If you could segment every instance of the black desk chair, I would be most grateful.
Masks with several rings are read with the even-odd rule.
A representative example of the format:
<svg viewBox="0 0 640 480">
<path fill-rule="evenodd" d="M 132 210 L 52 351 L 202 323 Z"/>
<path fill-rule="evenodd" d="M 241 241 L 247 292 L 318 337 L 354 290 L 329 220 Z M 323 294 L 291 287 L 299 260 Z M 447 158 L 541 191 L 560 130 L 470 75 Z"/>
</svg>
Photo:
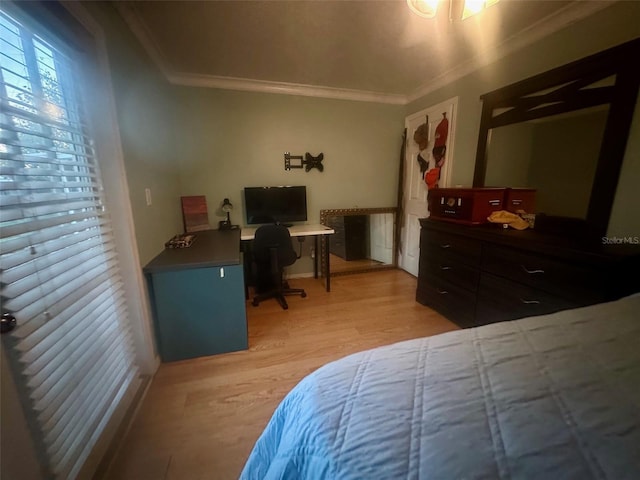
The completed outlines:
<svg viewBox="0 0 640 480">
<path fill-rule="evenodd" d="M 302 298 L 306 297 L 306 292 L 302 289 L 289 288 L 283 278 L 284 267 L 291 265 L 296 261 L 298 257 L 292 245 L 289 229 L 283 225 L 274 224 L 272 225 L 263 225 L 256 230 L 252 248 L 253 258 L 256 269 L 256 290 L 258 294 L 252 299 L 252 305 L 256 306 L 262 301 L 272 298 L 276 299 L 283 309 L 288 309 L 288 305 L 285 299 L 285 295 L 301 295 Z"/>
</svg>

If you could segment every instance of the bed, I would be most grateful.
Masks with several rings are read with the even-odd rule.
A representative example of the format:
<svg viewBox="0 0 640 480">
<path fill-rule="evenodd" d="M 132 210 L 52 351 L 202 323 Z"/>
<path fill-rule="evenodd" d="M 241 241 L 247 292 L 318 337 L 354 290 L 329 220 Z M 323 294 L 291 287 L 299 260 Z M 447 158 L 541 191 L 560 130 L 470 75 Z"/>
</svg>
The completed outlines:
<svg viewBox="0 0 640 480">
<path fill-rule="evenodd" d="M 359 353 L 325 365 L 302 380 L 282 401 L 252 450 L 241 475 L 242 479 L 531 479 L 640 479 L 640 293 L 609 303 L 452 332 L 430 337 L 407 341 Z"/>
</svg>

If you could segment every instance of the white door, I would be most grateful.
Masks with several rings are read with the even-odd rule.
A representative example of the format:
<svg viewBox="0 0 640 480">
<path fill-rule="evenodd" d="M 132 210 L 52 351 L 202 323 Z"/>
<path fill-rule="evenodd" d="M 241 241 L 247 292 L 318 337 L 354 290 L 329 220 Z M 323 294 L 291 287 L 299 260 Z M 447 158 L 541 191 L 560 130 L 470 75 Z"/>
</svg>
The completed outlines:
<svg viewBox="0 0 640 480">
<path fill-rule="evenodd" d="M 394 229 L 393 214 L 389 213 L 385 214 L 373 214 L 369 216 L 370 233 L 371 245 L 370 258 L 383 264 L 391 264 L 393 257 L 393 235 Z"/>
<path fill-rule="evenodd" d="M 445 116 L 448 121 L 448 138 L 446 144 L 446 151 L 441 169 L 439 187 L 449 186 L 450 182 L 453 156 L 453 149 L 457 103 L 457 97 L 411 115 L 405 119 L 406 138 L 403 196 L 401 240 L 398 257 L 398 266 L 414 276 L 418 276 L 420 228 L 419 219 L 429 216 L 427 201 L 428 188 L 424 178 L 424 171 L 421 167 L 418 155 L 428 164 L 428 169 L 433 168 L 436 162 L 433 156 L 436 129 Z M 423 124 L 427 124 L 429 142 L 427 147 L 421 151 L 419 146 L 414 139 L 414 134 Z"/>
</svg>

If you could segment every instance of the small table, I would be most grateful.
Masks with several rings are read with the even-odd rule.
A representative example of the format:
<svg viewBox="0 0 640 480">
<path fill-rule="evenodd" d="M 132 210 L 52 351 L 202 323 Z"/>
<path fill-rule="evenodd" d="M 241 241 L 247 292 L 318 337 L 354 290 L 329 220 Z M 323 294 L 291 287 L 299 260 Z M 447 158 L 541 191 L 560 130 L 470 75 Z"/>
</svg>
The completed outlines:
<svg viewBox="0 0 640 480">
<path fill-rule="evenodd" d="M 308 236 L 314 236 L 314 245 L 316 253 L 314 257 L 314 278 L 318 278 L 318 267 L 319 245 L 318 238 L 321 237 L 324 242 L 324 261 L 326 280 L 325 286 L 328 293 L 330 290 L 330 273 L 329 250 L 329 236 L 335 233 L 334 229 L 320 224 L 301 224 L 288 227 L 291 237 Z M 254 239 L 255 233 L 258 227 L 243 227 L 241 230 L 241 241 L 249 241 Z"/>
</svg>

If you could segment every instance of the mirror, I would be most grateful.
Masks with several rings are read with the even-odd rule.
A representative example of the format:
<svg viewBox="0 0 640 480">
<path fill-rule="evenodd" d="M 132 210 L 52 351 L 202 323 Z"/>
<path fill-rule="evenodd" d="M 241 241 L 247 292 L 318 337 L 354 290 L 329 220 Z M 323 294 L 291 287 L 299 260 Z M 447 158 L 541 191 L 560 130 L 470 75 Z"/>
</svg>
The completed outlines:
<svg viewBox="0 0 640 480">
<path fill-rule="evenodd" d="M 396 266 L 395 224 L 396 218 L 396 207 L 390 208 L 342 209 L 320 210 L 320 223 L 335 229 L 335 234 L 330 236 L 329 241 L 330 267 L 331 276 L 334 276 L 393 268 Z M 324 255 L 324 242 L 322 242 L 322 255 Z M 323 264 L 321 273 L 325 275 Z"/>
<path fill-rule="evenodd" d="M 600 147 L 609 110 L 607 105 L 595 107 L 499 127 L 490 130 L 487 145 L 487 160 L 485 186 L 506 186 L 536 189 L 536 213 L 577 218 L 586 220 L 591 192 L 597 166 Z"/>
<path fill-rule="evenodd" d="M 546 213 L 548 231 L 563 234 L 587 235 L 594 241 L 606 234 L 640 84 L 640 73 L 630 68 L 628 59 L 640 56 L 640 38 L 480 96 L 483 102 L 473 183 L 473 187 L 516 187 L 527 186 L 538 189 L 535 213 Z M 542 229 L 537 220 L 535 229 Z"/>
</svg>

